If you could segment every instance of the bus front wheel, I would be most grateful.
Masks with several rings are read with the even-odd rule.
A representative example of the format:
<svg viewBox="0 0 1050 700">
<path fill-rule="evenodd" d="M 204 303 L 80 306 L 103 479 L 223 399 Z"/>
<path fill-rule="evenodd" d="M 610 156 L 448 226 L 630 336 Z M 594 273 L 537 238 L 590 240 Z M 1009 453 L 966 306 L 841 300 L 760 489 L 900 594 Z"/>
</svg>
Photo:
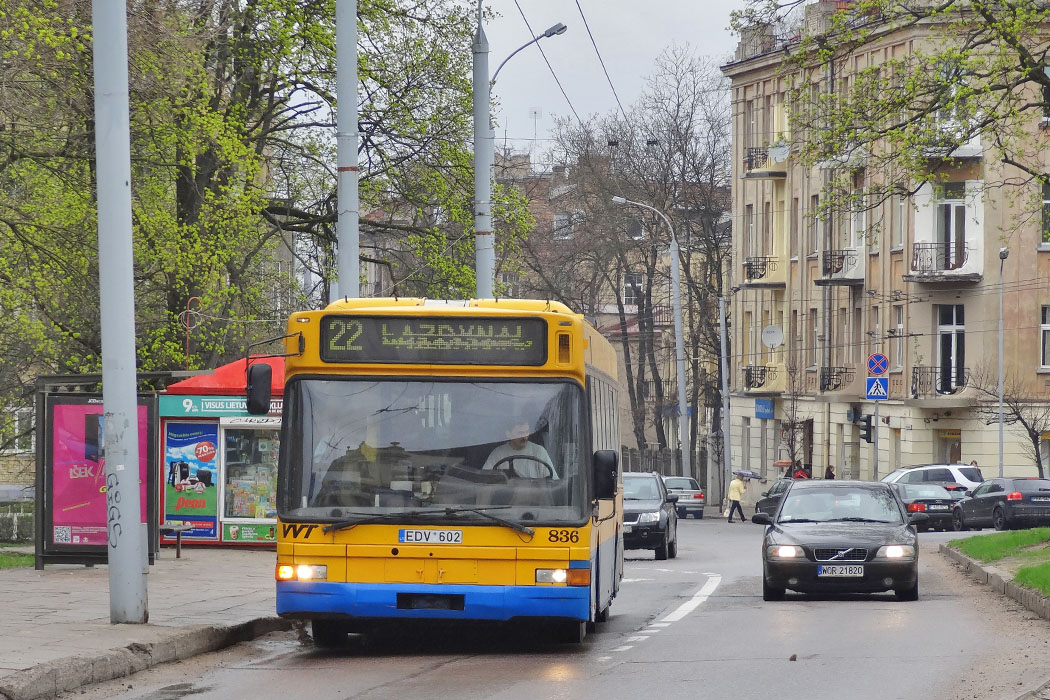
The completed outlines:
<svg viewBox="0 0 1050 700">
<path fill-rule="evenodd" d="M 555 637 L 559 643 L 574 644 L 582 643 L 587 633 L 587 624 L 582 621 L 571 620 L 555 623 Z"/>
<path fill-rule="evenodd" d="M 347 641 L 347 629 L 339 621 L 320 619 L 314 619 L 312 622 L 312 632 L 315 645 L 322 648 L 332 648 L 342 646 Z"/>
</svg>

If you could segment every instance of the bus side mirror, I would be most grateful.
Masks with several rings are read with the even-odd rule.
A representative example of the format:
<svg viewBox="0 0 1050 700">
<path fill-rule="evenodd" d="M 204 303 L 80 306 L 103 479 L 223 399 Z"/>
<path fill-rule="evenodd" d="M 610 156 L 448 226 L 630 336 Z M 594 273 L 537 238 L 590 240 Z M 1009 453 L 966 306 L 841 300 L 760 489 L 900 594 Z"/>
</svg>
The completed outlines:
<svg viewBox="0 0 1050 700">
<path fill-rule="evenodd" d="M 271 398 L 271 387 L 272 369 L 270 365 L 265 363 L 256 363 L 248 367 L 246 387 L 247 409 L 248 413 L 254 415 L 265 415 L 269 413 Z"/>
<path fill-rule="evenodd" d="M 593 460 L 593 477 L 595 489 L 595 497 L 599 499 L 615 498 L 617 491 L 617 481 L 618 453 L 614 450 L 599 450 L 594 453 Z"/>
</svg>

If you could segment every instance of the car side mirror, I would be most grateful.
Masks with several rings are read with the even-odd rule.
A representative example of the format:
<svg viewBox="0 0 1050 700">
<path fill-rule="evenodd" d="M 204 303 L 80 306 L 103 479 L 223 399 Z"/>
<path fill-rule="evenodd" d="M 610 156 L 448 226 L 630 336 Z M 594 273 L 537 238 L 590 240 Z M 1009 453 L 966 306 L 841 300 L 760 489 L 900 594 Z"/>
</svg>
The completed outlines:
<svg viewBox="0 0 1050 700">
<path fill-rule="evenodd" d="M 257 363 L 249 366 L 247 370 L 246 390 L 247 408 L 248 413 L 254 415 L 267 415 L 270 410 L 272 369 L 270 365 L 265 363 Z"/>
<path fill-rule="evenodd" d="M 595 497 L 601 499 L 615 498 L 617 491 L 618 452 L 614 450 L 596 450 L 593 456 L 592 467 Z"/>
<path fill-rule="evenodd" d="M 772 524 L 772 519 L 768 513 L 762 512 L 758 512 L 753 515 L 751 519 L 753 523 L 768 525 Z"/>
<path fill-rule="evenodd" d="M 679 495 L 675 494 L 668 494 L 667 498 L 667 502 L 672 503 L 677 503 L 679 500 Z"/>
<path fill-rule="evenodd" d="M 764 497 L 768 497 L 769 495 L 769 491 L 766 491 L 761 494 Z"/>
</svg>

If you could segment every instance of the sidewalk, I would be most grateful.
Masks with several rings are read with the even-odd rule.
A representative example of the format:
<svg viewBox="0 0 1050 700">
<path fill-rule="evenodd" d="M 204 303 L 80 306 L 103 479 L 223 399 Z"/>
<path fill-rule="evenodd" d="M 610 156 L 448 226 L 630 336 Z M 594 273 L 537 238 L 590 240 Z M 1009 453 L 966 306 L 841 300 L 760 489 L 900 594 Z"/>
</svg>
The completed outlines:
<svg viewBox="0 0 1050 700">
<path fill-rule="evenodd" d="M 110 624 L 108 566 L 50 565 L 40 572 L 31 568 L 0 570 L 0 700 L 29 700 L 52 697 L 73 688 L 134 673 L 157 664 L 193 656 L 290 626 L 275 616 L 274 551 L 183 547 L 181 559 L 175 559 L 174 548 L 164 547 L 147 575 L 149 624 Z"/>
</svg>

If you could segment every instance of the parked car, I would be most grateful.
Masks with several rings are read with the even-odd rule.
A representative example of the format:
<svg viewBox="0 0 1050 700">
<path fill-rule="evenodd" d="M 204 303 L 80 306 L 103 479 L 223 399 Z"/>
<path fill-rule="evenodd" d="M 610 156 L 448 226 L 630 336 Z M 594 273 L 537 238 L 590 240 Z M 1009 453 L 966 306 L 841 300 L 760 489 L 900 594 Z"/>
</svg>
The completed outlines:
<svg viewBox="0 0 1050 700">
<path fill-rule="evenodd" d="M 705 494 L 695 479 L 690 477 L 672 476 L 665 476 L 664 481 L 669 493 L 678 497 L 676 508 L 679 517 L 686 517 L 692 513 L 696 519 L 702 519 L 704 514 Z"/>
<path fill-rule="evenodd" d="M 898 468 L 881 479 L 888 483 L 906 483 L 910 484 L 927 483 L 933 483 L 944 487 L 949 490 L 957 490 L 961 487 L 967 491 L 971 491 L 983 482 L 984 478 L 979 468 L 963 464 L 932 464 Z"/>
<path fill-rule="evenodd" d="M 657 560 L 675 558 L 677 554 L 677 517 L 676 505 L 678 497 L 669 493 L 661 476 L 655 473 L 625 472 L 623 476 L 624 494 L 624 549 L 653 549 Z"/>
<path fill-rule="evenodd" d="M 1050 525 L 1050 479 L 1028 478 L 994 478 L 982 483 L 965 498 L 955 503 L 953 511 L 953 526 L 955 530 L 962 531 L 990 526 L 1000 530 L 1039 525 Z"/>
<path fill-rule="evenodd" d="M 756 513 L 753 521 L 766 525 L 761 549 L 763 565 L 763 599 L 769 601 L 782 599 L 786 589 L 818 593 L 871 593 L 893 590 L 900 600 L 916 600 L 918 596 L 918 538 L 912 523 L 923 523 L 928 516 L 919 512 L 909 516 L 889 484 L 852 481 L 822 480 L 799 480 L 789 484 L 776 515 Z"/>
<path fill-rule="evenodd" d="M 952 514 L 954 504 L 965 495 L 960 491 L 956 491 L 957 497 L 940 485 L 930 483 L 915 484 L 895 483 L 891 485 L 895 490 L 903 503 L 908 513 L 925 513 L 928 517 L 927 521 L 916 526 L 919 531 L 936 529 L 947 530 L 953 528 L 953 519 Z"/>
<path fill-rule="evenodd" d="M 762 497 L 755 504 L 755 513 L 763 512 L 770 516 L 774 515 L 784 493 L 793 480 L 790 478 L 783 478 L 777 480 L 768 490 L 762 493 Z"/>
</svg>

